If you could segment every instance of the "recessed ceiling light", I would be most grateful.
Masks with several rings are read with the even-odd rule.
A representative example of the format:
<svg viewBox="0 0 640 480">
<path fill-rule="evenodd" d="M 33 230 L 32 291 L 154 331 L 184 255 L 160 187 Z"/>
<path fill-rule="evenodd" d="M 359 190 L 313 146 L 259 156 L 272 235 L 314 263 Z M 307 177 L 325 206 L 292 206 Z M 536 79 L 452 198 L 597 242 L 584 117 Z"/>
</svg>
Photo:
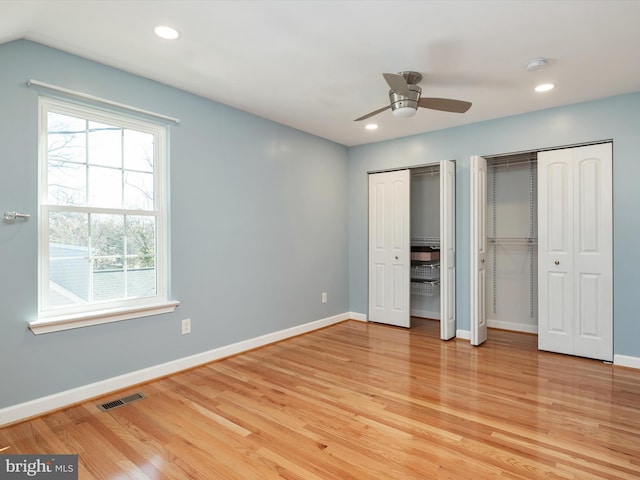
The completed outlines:
<svg viewBox="0 0 640 480">
<path fill-rule="evenodd" d="M 548 83 L 546 84 L 542 84 L 535 87 L 535 91 L 538 92 L 546 92 L 552 90 L 555 86 L 554 84 Z"/>
<path fill-rule="evenodd" d="M 368 130 L 374 130 L 378 129 L 378 125 L 376 124 L 368 124 L 364 127 Z"/>
<path fill-rule="evenodd" d="M 159 25 L 154 28 L 154 32 L 158 37 L 169 40 L 173 40 L 179 38 L 180 34 L 177 30 L 171 27 L 163 25 Z"/>
</svg>

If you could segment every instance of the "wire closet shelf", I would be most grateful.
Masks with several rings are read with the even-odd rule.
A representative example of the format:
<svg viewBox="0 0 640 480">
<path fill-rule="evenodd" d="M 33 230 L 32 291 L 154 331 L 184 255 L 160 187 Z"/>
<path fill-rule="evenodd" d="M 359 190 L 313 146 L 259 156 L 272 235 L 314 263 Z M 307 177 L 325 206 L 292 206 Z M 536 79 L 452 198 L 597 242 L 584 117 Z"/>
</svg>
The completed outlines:
<svg viewBox="0 0 640 480">
<path fill-rule="evenodd" d="M 412 260 L 411 271 L 411 294 L 421 296 L 437 296 L 440 292 L 440 262 L 438 258 L 437 260 Z M 440 249 L 440 237 L 421 237 L 415 236 L 411 238 L 411 247 L 420 247 L 433 249 L 435 251 Z"/>
</svg>

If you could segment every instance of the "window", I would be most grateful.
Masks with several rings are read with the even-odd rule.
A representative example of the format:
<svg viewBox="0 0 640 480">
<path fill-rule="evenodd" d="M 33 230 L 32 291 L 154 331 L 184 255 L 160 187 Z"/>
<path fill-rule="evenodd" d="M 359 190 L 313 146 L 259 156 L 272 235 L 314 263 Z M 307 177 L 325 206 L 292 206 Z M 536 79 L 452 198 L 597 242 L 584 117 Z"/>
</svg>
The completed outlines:
<svg viewBox="0 0 640 480">
<path fill-rule="evenodd" d="M 29 325 L 35 333 L 64 329 L 172 311 L 178 303 L 167 301 L 166 162 L 166 127 L 126 116 L 55 100 L 40 98 L 39 169 L 39 319 Z"/>
</svg>

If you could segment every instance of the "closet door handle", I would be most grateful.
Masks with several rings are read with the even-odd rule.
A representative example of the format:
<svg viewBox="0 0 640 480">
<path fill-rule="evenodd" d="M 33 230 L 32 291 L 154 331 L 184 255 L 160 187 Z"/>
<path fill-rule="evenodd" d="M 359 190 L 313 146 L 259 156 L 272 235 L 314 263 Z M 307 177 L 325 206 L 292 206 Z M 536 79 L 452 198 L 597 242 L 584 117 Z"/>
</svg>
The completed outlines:
<svg viewBox="0 0 640 480">
<path fill-rule="evenodd" d="M 397 256 L 395 256 L 395 260 L 399 260 L 399 257 Z"/>
<path fill-rule="evenodd" d="M 556 260 L 554 263 L 555 265 L 559 265 L 560 263 L 560 261 Z"/>
</svg>

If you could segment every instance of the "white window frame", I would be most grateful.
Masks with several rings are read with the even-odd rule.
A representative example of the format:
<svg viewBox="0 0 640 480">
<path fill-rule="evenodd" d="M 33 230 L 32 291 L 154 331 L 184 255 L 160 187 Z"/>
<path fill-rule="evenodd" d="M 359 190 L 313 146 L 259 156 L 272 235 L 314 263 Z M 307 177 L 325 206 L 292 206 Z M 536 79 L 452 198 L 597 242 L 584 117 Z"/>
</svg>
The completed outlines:
<svg viewBox="0 0 640 480">
<path fill-rule="evenodd" d="M 38 143 L 39 186 L 38 191 L 38 316 L 36 320 L 29 322 L 30 329 L 37 334 L 88 326 L 171 312 L 180 302 L 168 299 L 168 243 L 167 166 L 168 134 L 166 126 L 144 120 L 139 118 L 76 103 L 40 96 L 39 100 Z M 45 308 L 49 285 L 49 212 L 56 210 L 121 214 L 136 214 L 153 215 L 156 219 L 156 270 L 157 286 L 156 295 L 147 297 L 106 302 L 97 302 L 60 308 Z M 48 111 L 154 134 L 154 211 L 95 208 L 88 206 L 59 206 L 48 203 Z"/>
</svg>

